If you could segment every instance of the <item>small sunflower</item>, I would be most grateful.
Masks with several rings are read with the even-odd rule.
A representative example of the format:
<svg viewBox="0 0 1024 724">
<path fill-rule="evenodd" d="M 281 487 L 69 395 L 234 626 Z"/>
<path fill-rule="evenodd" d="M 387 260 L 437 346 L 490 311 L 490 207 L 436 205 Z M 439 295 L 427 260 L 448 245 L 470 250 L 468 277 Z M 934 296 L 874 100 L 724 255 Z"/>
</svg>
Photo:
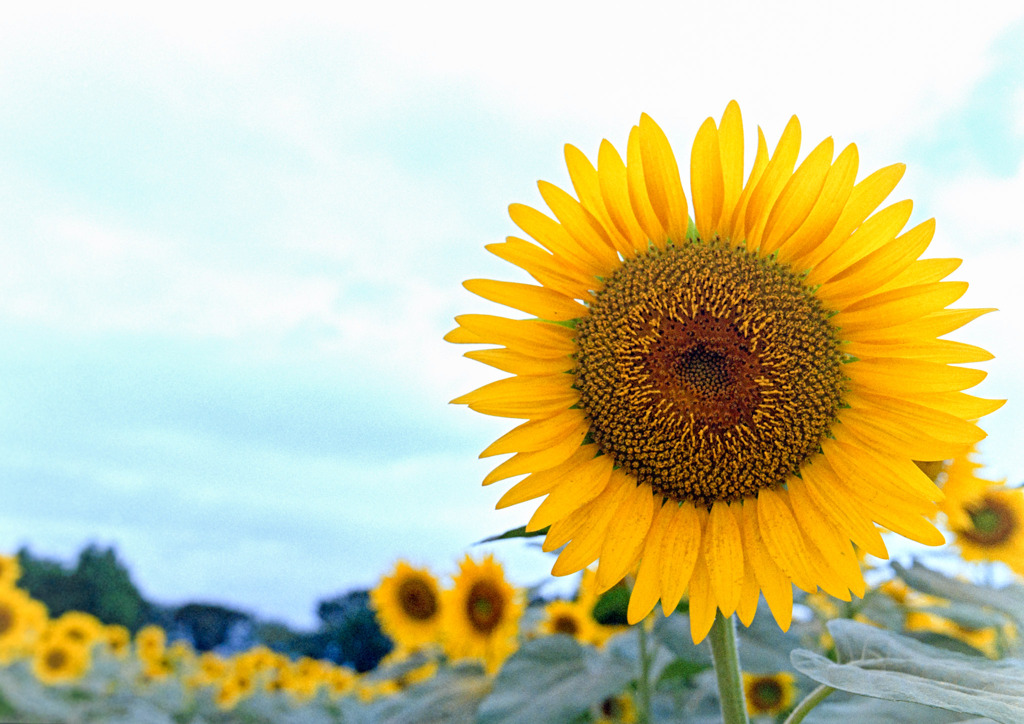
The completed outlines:
<svg viewBox="0 0 1024 724">
<path fill-rule="evenodd" d="M 504 660 L 517 648 L 518 623 L 524 609 L 523 594 L 506 580 L 501 565 L 488 553 L 479 564 L 467 555 L 460 564 L 460 571 L 454 578 L 454 586 L 444 593 L 444 630 L 443 643 L 446 654 L 453 660 L 468 658 L 482 660 L 490 673 L 496 671 Z"/>
<path fill-rule="evenodd" d="M 32 601 L 21 589 L 0 587 L 0 663 L 7 663 L 23 653 L 30 640 L 32 619 L 30 613 Z"/>
<path fill-rule="evenodd" d="M 104 640 L 104 633 L 105 625 L 97 618 L 91 614 L 79 611 L 67 611 L 59 617 L 51 621 L 44 635 L 47 638 L 55 638 L 64 639 L 88 648 L 100 641 Z"/>
<path fill-rule="evenodd" d="M 564 634 L 584 643 L 597 643 L 597 624 L 591 615 L 592 607 L 582 603 L 560 600 L 555 600 L 545 605 L 545 615 L 539 626 L 540 632 L 547 635 Z"/>
<path fill-rule="evenodd" d="M 602 701 L 594 718 L 594 724 L 636 724 L 638 717 L 635 703 L 631 694 L 624 693 L 617 696 L 609 697 Z"/>
<path fill-rule="evenodd" d="M 416 568 L 400 560 L 390 574 L 382 578 L 378 586 L 370 592 L 370 600 L 384 631 L 400 649 L 414 649 L 437 641 L 440 633 L 441 621 L 441 591 L 436 578 L 426 568 Z"/>
<path fill-rule="evenodd" d="M 52 638 L 45 640 L 41 640 L 35 648 L 32 659 L 32 670 L 38 681 L 48 685 L 60 685 L 72 683 L 80 679 L 91 667 L 91 659 L 88 648 L 84 645 L 71 639 L 63 638 Z"/>
<path fill-rule="evenodd" d="M 998 658 L 999 633 L 995 627 L 979 628 L 970 628 L 932 612 L 924 611 L 909 611 L 905 620 L 905 628 L 909 631 L 918 631 L 938 633 L 963 642 L 985 654 L 988 658 Z"/>
<path fill-rule="evenodd" d="M 158 659 L 164 655 L 166 647 L 166 633 L 161 627 L 151 624 L 143 627 L 135 634 L 135 645 L 137 656 L 141 659 L 145 660 L 152 659 Z"/>
<path fill-rule="evenodd" d="M 748 712 L 750 716 L 775 716 L 789 709 L 794 703 L 796 692 L 795 677 L 791 674 L 784 671 L 772 674 L 755 674 L 743 673 L 743 680 L 744 690 Z"/>
<path fill-rule="evenodd" d="M 1020 575 L 1024 575 L 1024 489 L 1005 487 L 1002 482 L 991 481 L 980 477 L 977 472 L 981 465 L 969 454 L 955 458 L 945 466 L 943 489 L 945 496 L 940 508 L 947 518 L 947 524 L 964 559 L 971 561 L 1001 561 Z"/>
<path fill-rule="evenodd" d="M 117 658 L 121 659 L 126 658 L 130 648 L 131 638 L 131 633 L 125 626 L 117 624 L 110 624 L 103 627 L 101 637 L 111 654 Z"/>
<path fill-rule="evenodd" d="M 968 285 L 944 280 L 960 263 L 954 259 L 920 259 L 934 232 L 931 219 L 903 232 L 913 204 L 903 200 L 874 213 L 904 174 L 900 163 L 857 180 L 858 152 L 852 144 L 835 157 L 832 138 L 821 142 L 797 167 L 801 127 L 794 116 L 771 155 L 762 134 L 745 184 L 741 112 L 733 101 L 718 124 L 709 117 L 698 132 L 690 159 L 693 222 L 674 154 L 663 131 L 645 114 L 629 134 L 625 161 L 608 142 L 602 142 L 595 167 L 578 149 L 566 146 L 566 161 L 576 197 L 544 181 L 539 189 L 554 218 L 521 204 L 510 206 L 511 219 L 537 243 L 514 237 L 487 249 L 529 273 L 540 285 L 479 279 L 464 282 L 469 291 L 532 316 L 525 320 L 478 314 L 459 315 L 450 342 L 497 345 L 465 354 L 512 375 L 453 400 L 479 412 L 524 421 L 484 450 L 483 456 L 513 453 L 484 478 L 485 484 L 526 474 L 498 502 L 500 508 L 546 496 L 526 526 L 531 532 L 550 526 L 543 548 L 562 550 L 551 572 L 566 576 L 598 560 L 597 583 L 604 590 L 637 569 L 628 613 L 631 623 L 644 618 L 659 600 L 668 615 L 688 589 L 693 638 L 703 640 L 718 610 L 750 623 L 761 591 L 782 629 L 792 617 L 792 585 L 849 600 L 866 589 L 852 542 L 879 558 L 888 554 L 875 523 L 921 543 L 940 545 L 943 536 L 929 521 L 942 494 L 913 461 L 954 457 L 985 436 L 973 421 L 1002 405 L 962 393 L 982 380 L 985 372 L 956 365 L 992 358 L 980 348 L 940 338 L 988 310 L 948 310 Z"/>
<path fill-rule="evenodd" d="M 0 555 L 0 587 L 14 587 L 21 576 L 21 568 L 19 559 L 15 556 Z"/>
</svg>

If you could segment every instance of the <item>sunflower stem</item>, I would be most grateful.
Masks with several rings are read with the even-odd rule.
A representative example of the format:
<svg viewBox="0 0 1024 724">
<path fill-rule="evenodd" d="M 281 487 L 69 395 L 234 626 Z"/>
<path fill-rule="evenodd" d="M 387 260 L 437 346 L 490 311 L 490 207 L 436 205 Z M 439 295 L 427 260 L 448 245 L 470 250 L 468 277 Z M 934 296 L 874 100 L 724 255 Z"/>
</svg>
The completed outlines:
<svg viewBox="0 0 1024 724">
<path fill-rule="evenodd" d="M 651 660 L 646 627 L 647 618 L 638 624 L 638 638 L 641 673 L 637 688 L 637 694 L 638 724 L 650 724 L 650 678 Z"/>
<path fill-rule="evenodd" d="M 799 724 L 813 708 L 833 692 L 835 689 L 829 686 L 823 684 L 814 689 L 810 694 L 801 701 L 785 720 L 784 724 Z"/>
<path fill-rule="evenodd" d="M 724 724 L 748 724 L 744 693 L 738 655 L 735 622 L 734 617 L 725 618 L 720 611 L 716 611 L 716 618 L 710 630 L 709 637 L 717 680 L 723 720 Z"/>
</svg>

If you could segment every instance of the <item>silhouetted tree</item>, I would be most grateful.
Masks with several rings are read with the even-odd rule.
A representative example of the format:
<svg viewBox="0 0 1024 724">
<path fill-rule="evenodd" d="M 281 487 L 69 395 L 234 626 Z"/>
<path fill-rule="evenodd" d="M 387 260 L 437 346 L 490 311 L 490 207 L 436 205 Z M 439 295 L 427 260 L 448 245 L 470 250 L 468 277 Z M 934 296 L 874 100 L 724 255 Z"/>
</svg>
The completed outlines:
<svg viewBox="0 0 1024 724">
<path fill-rule="evenodd" d="M 216 604 L 190 603 L 177 608 L 173 615 L 175 637 L 183 637 L 189 639 L 198 651 L 209 651 L 227 642 L 233 630 L 240 625 L 252 627 L 252 617 L 248 614 Z"/>
</svg>

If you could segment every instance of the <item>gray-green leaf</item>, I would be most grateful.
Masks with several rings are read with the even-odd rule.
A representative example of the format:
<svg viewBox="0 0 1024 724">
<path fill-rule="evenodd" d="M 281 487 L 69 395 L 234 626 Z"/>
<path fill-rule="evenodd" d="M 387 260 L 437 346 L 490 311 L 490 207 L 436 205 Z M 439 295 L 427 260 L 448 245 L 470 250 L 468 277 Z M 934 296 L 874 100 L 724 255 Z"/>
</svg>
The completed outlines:
<svg viewBox="0 0 1024 724">
<path fill-rule="evenodd" d="M 987 717 L 1008 724 L 1024 723 L 1024 662 L 1011 659 L 993 661 L 935 648 L 898 634 L 853 621 L 839 619 L 827 624 L 836 644 L 838 663 L 807 650 L 793 650 L 791 657 L 794 667 L 812 679 L 843 691 L 886 700 L 922 704 L 946 710 Z"/>
</svg>

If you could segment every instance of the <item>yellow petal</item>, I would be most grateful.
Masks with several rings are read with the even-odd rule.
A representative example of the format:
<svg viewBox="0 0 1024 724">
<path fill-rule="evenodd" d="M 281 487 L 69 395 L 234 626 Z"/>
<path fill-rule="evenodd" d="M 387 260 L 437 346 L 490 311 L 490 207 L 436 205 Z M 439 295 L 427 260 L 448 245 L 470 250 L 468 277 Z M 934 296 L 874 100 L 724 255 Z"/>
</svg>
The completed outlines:
<svg viewBox="0 0 1024 724">
<path fill-rule="evenodd" d="M 888 553 L 883 539 L 871 520 L 857 510 L 844 505 L 842 500 L 837 497 L 838 484 L 835 480 L 836 474 L 823 456 L 817 455 L 801 468 L 802 482 L 801 489 L 830 520 L 834 527 L 850 538 L 870 554 L 882 559 L 888 559 Z"/>
<path fill-rule="evenodd" d="M 642 114 L 639 126 L 639 139 L 642 163 L 648 198 L 664 232 L 677 244 L 682 244 L 686 237 L 689 223 L 687 202 L 683 189 L 676 159 L 667 138 L 661 128 L 646 114 Z"/>
<path fill-rule="evenodd" d="M 598 451 L 596 445 L 586 445 L 581 447 L 563 464 L 555 468 L 537 472 L 528 476 L 508 490 L 499 501 L 495 508 L 500 509 L 546 495 L 551 492 L 564 477 L 569 474 L 579 465 L 596 456 Z"/>
<path fill-rule="evenodd" d="M 608 269 L 591 253 L 589 248 L 579 239 L 575 238 L 563 225 L 534 208 L 521 204 L 511 204 L 508 209 L 511 220 L 526 233 L 554 254 L 573 266 L 576 271 L 587 276 L 602 276 Z M 539 182 L 543 194 L 545 189 L 555 189 L 552 185 Z"/>
<path fill-rule="evenodd" d="M 619 232 L 606 207 L 602 195 L 600 180 L 598 172 L 582 152 L 568 143 L 565 147 L 565 158 L 569 174 L 580 203 L 599 223 L 616 250 L 632 249 L 632 245 Z"/>
<path fill-rule="evenodd" d="M 668 236 L 657 215 L 649 198 L 645 170 L 643 163 L 639 128 L 634 126 L 629 135 L 627 146 L 627 186 L 630 203 L 634 216 L 650 242 L 660 249 L 665 249 Z"/>
<path fill-rule="evenodd" d="M 847 342 L 843 348 L 846 353 L 856 358 L 890 358 L 894 357 L 920 360 L 944 364 L 957 364 L 988 361 L 994 357 L 991 353 L 977 346 L 951 340 L 932 339 L 930 340 L 909 340 L 897 343 L 875 343 L 860 340 Z"/>
<path fill-rule="evenodd" d="M 696 563 L 690 583 L 689 613 L 692 638 L 695 644 L 701 643 L 708 634 L 716 616 L 717 607 L 711 586 L 709 573 L 703 560 L 699 559 Z"/>
<path fill-rule="evenodd" d="M 861 340 L 872 342 L 901 342 L 907 340 L 913 341 L 932 338 L 946 334 L 989 312 L 995 311 L 994 307 L 979 309 L 950 309 L 940 310 L 910 322 L 881 329 L 868 328 L 847 337 L 852 341 Z"/>
<path fill-rule="evenodd" d="M 723 200 L 719 223 L 723 225 L 730 220 L 743 187 L 744 153 L 744 142 L 741 113 L 737 102 L 732 100 L 727 106 L 719 124 L 718 143 L 720 151 L 723 186 Z M 722 228 L 721 233 L 724 238 L 729 238 L 732 230 Z"/>
<path fill-rule="evenodd" d="M 525 529 L 529 532 L 542 529 L 568 517 L 598 497 L 610 485 L 612 467 L 606 456 L 598 456 L 582 462 L 574 467 L 561 478 L 528 522 Z"/>
<path fill-rule="evenodd" d="M 930 284 L 891 290 L 859 300 L 842 310 L 833 319 L 833 323 L 841 329 L 843 336 L 853 339 L 871 337 L 864 332 L 872 332 L 914 321 L 941 310 L 961 297 L 967 290 L 967 282 L 938 282 Z"/>
<path fill-rule="evenodd" d="M 736 611 L 738 617 L 744 626 L 750 626 L 755 616 L 760 595 L 760 589 L 751 565 L 748 561 L 745 566 L 743 581 L 738 605 Z"/>
<path fill-rule="evenodd" d="M 732 615 L 738 603 L 743 580 L 744 563 L 740 532 L 735 516 L 728 503 L 717 501 L 712 507 L 702 543 L 703 553 L 708 569 L 714 594 L 719 607 L 726 616 Z"/>
<path fill-rule="evenodd" d="M 999 409 L 1005 404 L 1006 400 L 990 400 L 976 397 L 960 392 L 946 392 L 944 393 L 929 393 L 910 396 L 907 399 L 933 409 L 938 409 L 961 418 L 969 420 L 976 420 Z"/>
<path fill-rule="evenodd" d="M 847 306 L 849 300 L 876 293 L 882 285 L 894 278 L 910 266 L 927 249 L 933 236 L 935 225 L 934 218 L 920 224 L 851 265 L 828 282 L 816 294 L 835 309 Z"/>
<path fill-rule="evenodd" d="M 456 321 L 465 329 L 492 344 L 503 345 L 515 351 L 542 358 L 552 358 L 572 355 L 575 351 L 575 331 L 565 326 L 537 320 L 516 320 L 492 315 L 474 314 L 466 314 L 455 317 Z"/>
<path fill-rule="evenodd" d="M 603 201 L 612 221 L 619 233 L 618 239 L 625 245 L 618 248 L 626 259 L 633 257 L 637 251 L 646 251 L 648 244 L 648 237 L 637 221 L 632 209 L 629 192 L 626 166 L 612 144 L 605 140 L 601 144 L 599 151 L 599 182 Z"/>
<path fill-rule="evenodd" d="M 627 613 L 627 620 L 630 625 L 635 624 L 643 619 L 652 611 L 660 596 L 660 582 L 661 564 L 660 557 L 661 539 L 666 528 L 665 522 L 670 521 L 672 516 L 662 514 L 666 507 L 675 503 L 663 505 L 656 500 L 655 504 L 656 510 L 644 544 L 642 556 L 635 583 L 631 593 Z"/>
<path fill-rule="evenodd" d="M 962 260 L 954 258 L 933 258 L 917 260 L 891 280 L 878 289 L 879 292 L 890 289 L 929 283 L 940 281 L 946 278 L 962 264 Z"/>
<path fill-rule="evenodd" d="M 581 409 L 569 409 L 550 418 L 525 422 L 497 439 L 480 454 L 481 458 L 494 455 L 518 452 L 529 452 L 543 450 L 555 445 L 568 438 L 574 438 L 587 430 L 588 422 Z"/>
<path fill-rule="evenodd" d="M 752 565 L 755 576 L 763 592 L 773 616 L 782 630 L 787 631 L 791 623 L 793 602 L 791 579 L 776 564 L 769 554 L 760 534 L 758 507 L 755 500 L 747 500 L 742 507 L 742 516 L 745 552 Z"/>
<path fill-rule="evenodd" d="M 615 512 L 620 507 L 623 500 L 629 492 L 628 488 L 633 483 L 617 484 L 613 479 L 604 492 L 609 494 L 606 499 L 604 493 L 587 506 L 588 514 L 580 530 L 560 553 L 552 569 L 552 574 L 557 576 L 568 575 L 579 571 L 597 559 L 601 551 L 601 545 L 607 534 L 608 527 Z"/>
<path fill-rule="evenodd" d="M 839 247 L 828 257 L 815 266 L 806 277 L 806 283 L 810 286 L 818 285 L 838 275 L 863 258 L 893 241 L 906 224 L 912 212 L 913 204 L 911 200 L 905 200 L 889 206 L 870 217 Z"/>
<path fill-rule="evenodd" d="M 624 478 L 628 493 L 619 508 L 614 514 L 602 547 L 597 574 L 597 584 L 599 589 L 606 590 L 617 583 L 636 566 L 654 515 L 654 500 L 650 487 L 645 485 L 636 485 L 622 470 L 617 470 L 612 473 Z"/>
<path fill-rule="evenodd" d="M 768 254 L 774 251 L 804 223 L 810 214 L 822 191 L 827 176 L 832 166 L 833 142 L 832 138 L 827 138 L 809 154 L 786 183 L 778 198 L 772 206 L 765 225 L 760 247 L 762 254 Z"/>
<path fill-rule="evenodd" d="M 701 549 L 703 523 L 707 516 L 703 509 L 697 510 L 689 501 L 676 506 L 667 505 L 672 516 L 662 537 L 660 554 L 661 566 L 661 596 L 663 612 L 668 615 L 675 610 L 690 579 Z"/>
<path fill-rule="evenodd" d="M 861 445 L 871 446 L 886 454 L 903 455 L 915 460 L 946 460 L 966 452 L 967 446 L 937 440 L 918 431 L 908 430 L 897 425 L 891 424 L 868 411 L 849 408 L 841 410 L 838 416 L 841 424 L 833 425 L 830 431 L 836 439 L 844 439 L 847 435 L 859 441 Z"/>
<path fill-rule="evenodd" d="M 973 445 L 986 437 L 986 433 L 974 424 L 956 416 L 903 399 L 903 397 L 878 395 L 863 391 L 847 395 L 847 404 L 853 407 L 870 411 L 877 416 L 885 418 L 887 424 L 909 427 L 936 439 L 962 445 Z"/>
<path fill-rule="evenodd" d="M 512 377 L 490 383 L 472 392 L 452 400 L 452 404 L 466 404 L 475 411 L 494 416 L 527 419 L 537 419 L 549 417 L 571 407 L 579 402 L 579 393 L 570 387 L 571 377 L 564 381 L 553 378 L 537 377 Z"/>
<path fill-rule="evenodd" d="M 712 240 L 722 213 L 724 198 L 724 185 L 721 153 L 719 148 L 718 131 L 712 118 L 707 118 L 698 131 L 692 148 L 690 176 L 696 227 L 701 238 Z"/>
<path fill-rule="evenodd" d="M 587 308 L 575 300 L 551 289 L 520 283 L 480 279 L 472 279 L 463 282 L 463 286 L 471 292 L 491 301 L 523 311 L 544 320 L 557 321 L 568 321 L 584 316 L 587 312 Z"/>
<path fill-rule="evenodd" d="M 818 585 L 806 562 L 808 557 L 796 520 L 784 499 L 777 491 L 771 488 L 764 488 L 758 492 L 756 505 L 758 513 L 759 531 L 770 556 L 794 583 L 807 592 L 814 592 Z"/>
<path fill-rule="evenodd" d="M 542 359 L 504 348 L 467 351 L 463 356 L 483 363 L 512 374 L 526 376 L 543 376 L 569 372 L 574 368 L 576 362 L 570 357 L 560 357 Z"/>
<path fill-rule="evenodd" d="M 500 258 L 523 269 L 544 286 L 559 292 L 570 298 L 588 300 L 593 300 L 591 289 L 597 288 L 596 280 L 576 268 L 562 258 L 548 253 L 534 244 L 515 237 L 508 237 L 507 242 L 488 244 L 485 248 Z"/>
<path fill-rule="evenodd" d="M 752 249 L 760 246 L 762 232 L 772 209 L 787 180 L 791 177 L 799 151 L 801 136 L 800 126 L 797 117 L 793 116 L 787 125 L 766 168 L 750 198 L 745 217 L 745 223 L 747 246 Z"/>
<path fill-rule="evenodd" d="M 571 435 L 567 436 L 556 444 L 544 449 L 530 452 L 519 452 L 493 469 L 482 481 L 485 486 L 504 479 L 538 471 L 552 468 L 563 463 L 573 455 L 581 445 L 589 427 L 585 426 Z"/>
<path fill-rule="evenodd" d="M 728 238 L 734 247 L 745 245 L 747 230 L 745 224 L 746 211 L 751 197 L 769 161 L 767 146 L 762 130 L 758 127 L 758 144 L 753 165 L 746 184 L 738 197 L 728 224 Z"/>
<path fill-rule="evenodd" d="M 886 198 L 896 186 L 905 171 L 905 164 L 895 164 L 874 172 L 854 186 L 838 219 L 827 236 L 817 244 L 807 250 L 800 262 L 801 268 L 812 268 L 830 255 L 837 249 L 848 242 L 850 236 Z"/>
<path fill-rule="evenodd" d="M 793 264 L 799 270 L 807 269 L 811 264 L 807 261 L 808 255 L 812 259 L 817 258 L 816 250 L 829 236 L 838 221 L 853 190 L 859 160 L 856 146 L 852 144 L 845 148 L 829 169 L 814 206 L 806 218 L 795 231 L 784 237 L 778 243 L 778 257 L 780 261 Z"/>
<path fill-rule="evenodd" d="M 863 597 L 865 590 L 865 584 L 858 559 L 850 543 L 849 538 L 835 529 L 830 520 L 814 502 L 803 480 L 792 479 L 788 485 L 789 497 L 795 515 L 801 526 L 806 541 L 811 545 L 826 559 L 829 566 L 839 577 L 841 585 L 859 597 Z M 841 595 L 842 600 L 849 600 L 848 595 Z"/>
<path fill-rule="evenodd" d="M 975 386 L 985 378 L 987 373 L 982 370 L 911 359 L 895 358 L 864 358 L 844 365 L 844 372 L 855 384 L 853 389 L 859 389 L 861 385 L 865 391 L 898 398 L 905 394 L 959 391 Z"/>
<path fill-rule="evenodd" d="M 579 245 L 589 257 L 594 258 L 603 270 L 610 271 L 618 266 L 619 260 L 611 240 L 599 221 L 570 195 L 558 187 L 540 180 L 538 187 L 543 198 L 562 226 Z"/>
</svg>

